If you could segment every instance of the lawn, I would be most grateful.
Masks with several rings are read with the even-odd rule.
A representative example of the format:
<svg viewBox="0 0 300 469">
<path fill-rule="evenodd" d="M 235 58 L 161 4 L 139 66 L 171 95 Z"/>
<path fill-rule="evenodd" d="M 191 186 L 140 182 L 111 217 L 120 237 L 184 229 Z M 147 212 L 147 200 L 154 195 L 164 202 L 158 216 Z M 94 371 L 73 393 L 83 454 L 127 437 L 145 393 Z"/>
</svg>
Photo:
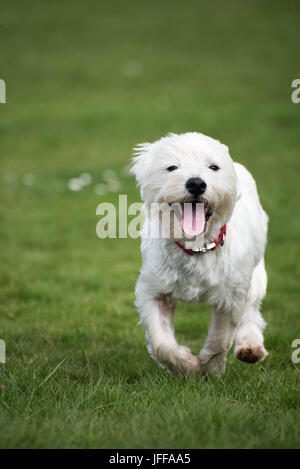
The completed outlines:
<svg viewBox="0 0 300 469">
<path fill-rule="evenodd" d="M 300 446 L 299 364 L 292 363 L 292 341 L 300 336 L 299 305 L 300 246 L 299 195 L 300 159 L 300 105 L 291 103 L 291 82 L 300 75 L 299 22 L 300 2 L 244 0 L 183 1 L 173 0 L 50 1 L 17 0 L 1 6 L 0 28 L 1 60 L 0 78 L 6 80 L 7 104 L 0 104 L 0 289 L 1 338 L 6 341 L 7 363 L 0 365 L 0 447 L 5 448 L 79 447 L 84 448 L 295 448 Z M 126 171 L 132 148 L 138 142 L 151 141 L 169 132 L 183 132 L 195 129 L 220 139 L 230 147 L 232 158 L 246 165 L 256 179 L 263 206 L 271 219 L 266 257 L 269 285 L 262 312 L 268 324 L 264 338 L 270 355 L 264 362 L 252 366 L 238 362 L 230 351 L 225 377 L 194 377 L 184 380 L 172 377 L 158 367 L 147 354 L 143 330 L 134 306 L 134 287 L 141 263 L 138 239 L 99 239 L 96 235 L 96 206 L 103 201 L 117 203 L 119 193 L 128 195 L 129 202 L 140 201 L 134 180 Z M 207 305 L 180 305 L 176 317 L 177 338 L 197 353 L 203 344 L 211 315 Z M 77 191 L 69 190 L 70 180 L 84 173 L 92 175 L 92 183 Z M 105 194 L 112 170 L 118 182 Z"/>
</svg>

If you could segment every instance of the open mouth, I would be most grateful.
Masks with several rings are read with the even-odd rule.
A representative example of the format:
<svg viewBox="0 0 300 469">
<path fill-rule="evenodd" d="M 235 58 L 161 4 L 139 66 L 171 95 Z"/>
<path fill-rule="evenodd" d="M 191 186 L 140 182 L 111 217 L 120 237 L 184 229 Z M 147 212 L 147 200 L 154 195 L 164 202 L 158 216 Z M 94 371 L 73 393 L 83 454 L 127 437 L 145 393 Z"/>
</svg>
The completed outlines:
<svg viewBox="0 0 300 469">
<path fill-rule="evenodd" d="M 181 226 L 185 234 L 190 237 L 195 237 L 205 232 L 207 224 L 213 213 L 211 208 L 206 200 L 185 200 L 180 202 L 181 208 Z"/>
</svg>

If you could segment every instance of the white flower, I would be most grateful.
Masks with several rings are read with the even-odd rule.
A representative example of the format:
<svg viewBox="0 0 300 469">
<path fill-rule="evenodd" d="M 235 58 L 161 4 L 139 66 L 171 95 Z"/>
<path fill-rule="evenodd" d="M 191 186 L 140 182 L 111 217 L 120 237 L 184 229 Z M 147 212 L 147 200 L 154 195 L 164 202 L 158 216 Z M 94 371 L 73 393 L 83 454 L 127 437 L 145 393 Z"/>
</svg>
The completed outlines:
<svg viewBox="0 0 300 469">
<path fill-rule="evenodd" d="M 71 178 L 68 182 L 68 186 L 71 191 L 76 191 L 74 192 L 80 191 L 83 187 L 82 180 L 79 178 Z"/>
<path fill-rule="evenodd" d="M 83 186 L 85 186 L 91 184 L 92 180 L 92 176 L 88 173 L 85 173 L 81 174 L 79 178 L 81 181 Z"/>
<path fill-rule="evenodd" d="M 104 171 L 103 170 L 102 176 L 105 181 L 109 181 L 114 180 L 116 179 L 116 175 L 115 171 L 111 170 L 112 169 L 108 169 Z"/>
</svg>

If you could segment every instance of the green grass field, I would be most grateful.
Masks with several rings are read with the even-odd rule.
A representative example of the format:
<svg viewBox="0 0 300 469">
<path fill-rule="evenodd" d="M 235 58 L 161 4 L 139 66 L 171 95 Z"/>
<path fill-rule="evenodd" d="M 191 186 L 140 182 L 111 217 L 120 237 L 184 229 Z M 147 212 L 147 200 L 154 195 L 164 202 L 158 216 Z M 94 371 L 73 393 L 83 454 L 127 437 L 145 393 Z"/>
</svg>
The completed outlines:
<svg viewBox="0 0 300 469">
<path fill-rule="evenodd" d="M 299 305 L 300 244 L 299 197 L 300 158 L 299 153 L 300 105 L 291 103 L 291 81 L 300 76 L 299 22 L 300 6 L 298 1 L 219 0 L 207 1 L 153 0 L 147 3 L 139 0 L 22 2 L 6 2 L 1 6 L 0 27 L 1 61 L 0 76 L 7 84 L 7 104 L 0 104 L 0 242 L 1 322 L 0 337 L 6 341 L 7 363 L 0 365 L 0 446 L 24 448 L 66 447 L 99 448 L 293 448 L 300 447 L 299 366 L 291 361 L 293 339 L 300 338 Z M 134 306 L 134 288 L 141 262 L 138 239 L 101 240 L 96 237 L 96 206 L 103 201 L 117 202 L 119 193 L 128 194 L 129 203 L 140 199 L 133 179 L 125 173 L 132 147 L 138 142 L 151 141 L 169 132 L 183 132 L 196 129 L 227 142 L 233 158 L 247 166 L 256 179 L 263 206 L 271 218 L 266 258 L 269 284 L 262 311 L 268 324 L 264 338 L 270 354 L 265 362 L 252 366 L 238 362 L 230 351 L 225 377 L 199 377 L 182 380 L 167 375 L 148 356 L 142 327 L 137 325 L 138 315 Z M 207 305 L 180 305 L 175 319 L 178 339 L 197 353 L 205 338 L 211 314 Z M 121 184 L 119 192 L 97 193 L 108 169 L 115 171 Z M 94 182 L 77 193 L 68 189 L 69 179 L 90 172 Z"/>
</svg>

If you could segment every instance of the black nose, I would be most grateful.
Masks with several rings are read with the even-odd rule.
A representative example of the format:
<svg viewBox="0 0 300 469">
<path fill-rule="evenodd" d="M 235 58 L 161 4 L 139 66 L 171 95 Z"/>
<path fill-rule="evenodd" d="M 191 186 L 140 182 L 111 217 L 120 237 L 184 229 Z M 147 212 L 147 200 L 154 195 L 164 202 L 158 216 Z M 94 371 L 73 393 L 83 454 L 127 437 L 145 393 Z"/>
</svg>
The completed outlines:
<svg viewBox="0 0 300 469">
<path fill-rule="evenodd" d="M 189 192 L 193 195 L 195 196 L 202 195 L 205 191 L 207 186 L 205 182 L 200 178 L 196 177 L 198 178 L 190 178 L 186 183 L 186 187 Z"/>
</svg>

